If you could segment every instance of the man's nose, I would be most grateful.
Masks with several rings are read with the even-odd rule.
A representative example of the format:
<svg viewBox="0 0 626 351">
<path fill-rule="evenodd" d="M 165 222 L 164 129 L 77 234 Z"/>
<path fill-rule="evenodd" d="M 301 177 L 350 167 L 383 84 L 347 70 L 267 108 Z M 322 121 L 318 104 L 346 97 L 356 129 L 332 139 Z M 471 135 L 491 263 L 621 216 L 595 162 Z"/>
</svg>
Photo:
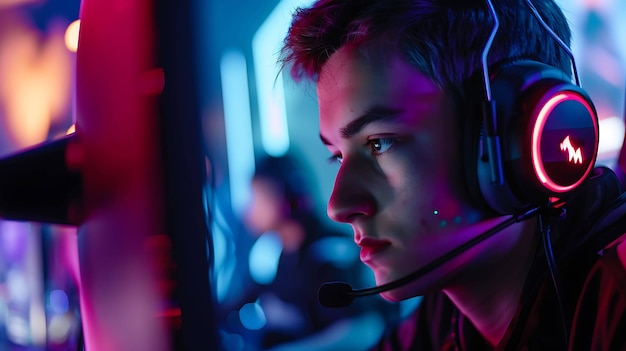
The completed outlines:
<svg viewBox="0 0 626 351">
<path fill-rule="evenodd" d="M 375 182 L 373 182 L 366 165 L 359 164 L 359 160 L 351 160 L 344 159 L 335 179 L 334 187 L 329 200 L 327 209 L 328 215 L 331 219 L 337 222 L 350 223 L 361 217 L 369 217 L 375 214 L 377 210 L 377 206 L 376 199 L 374 195 Z"/>
</svg>

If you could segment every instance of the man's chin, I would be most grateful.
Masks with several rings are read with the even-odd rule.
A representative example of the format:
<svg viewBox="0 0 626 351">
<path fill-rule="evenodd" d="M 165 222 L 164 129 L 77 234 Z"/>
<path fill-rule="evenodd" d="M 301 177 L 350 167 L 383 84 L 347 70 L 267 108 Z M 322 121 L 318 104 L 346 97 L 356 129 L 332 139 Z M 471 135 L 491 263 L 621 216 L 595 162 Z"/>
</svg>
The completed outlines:
<svg viewBox="0 0 626 351">
<path fill-rule="evenodd" d="M 418 296 L 423 296 L 424 294 L 431 293 L 439 289 L 441 286 L 432 280 L 437 277 L 428 275 L 408 282 L 391 290 L 380 293 L 379 295 L 384 299 L 391 302 L 397 302 L 409 299 Z M 393 276 L 380 274 L 376 276 L 377 287 L 403 278 L 405 276 Z"/>
<path fill-rule="evenodd" d="M 399 302 L 414 297 L 414 294 L 410 294 L 410 289 L 406 289 L 405 287 L 400 287 L 395 289 L 388 291 L 380 293 L 380 296 L 384 299 L 390 302 Z"/>
</svg>

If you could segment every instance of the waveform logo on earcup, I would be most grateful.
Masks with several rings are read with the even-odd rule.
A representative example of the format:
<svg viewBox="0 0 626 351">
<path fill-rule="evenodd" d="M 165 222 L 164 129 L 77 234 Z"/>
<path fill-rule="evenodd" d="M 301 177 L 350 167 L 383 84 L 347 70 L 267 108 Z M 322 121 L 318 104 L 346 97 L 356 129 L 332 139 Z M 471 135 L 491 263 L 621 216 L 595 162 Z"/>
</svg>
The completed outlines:
<svg viewBox="0 0 626 351">
<path fill-rule="evenodd" d="M 572 145 L 569 134 L 560 144 L 560 147 L 561 151 L 567 151 L 568 153 L 568 161 L 574 163 L 574 164 L 578 163 L 582 164 L 582 158 L 581 149 L 580 147 L 576 148 Z"/>
</svg>

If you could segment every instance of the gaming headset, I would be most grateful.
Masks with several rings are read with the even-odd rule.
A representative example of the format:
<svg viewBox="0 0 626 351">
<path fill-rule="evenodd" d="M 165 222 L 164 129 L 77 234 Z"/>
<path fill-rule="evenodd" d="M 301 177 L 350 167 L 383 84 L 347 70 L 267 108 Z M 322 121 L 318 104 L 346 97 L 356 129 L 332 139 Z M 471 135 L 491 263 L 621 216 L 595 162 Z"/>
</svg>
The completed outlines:
<svg viewBox="0 0 626 351">
<path fill-rule="evenodd" d="M 541 24 L 571 59 L 575 78 L 575 85 L 569 75 L 554 67 L 535 61 L 517 61 L 500 66 L 490 72 L 487 66 L 487 56 L 498 28 L 498 18 L 490 1 L 487 1 L 494 23 L 490 38 L 483 52 L 483 83 L 486 98 L 481 106 L 482 116 L 474 116 L 469 150 L 464 156 L 468 172 L 469 189 L 472 196 L 498 214 L 516 214 L 530 207 L 545 204 L 552 198 L 564 199 L 581 185 L 589 176 L 596 162 L 599 139 L 598 117 L 593 103 L 587 93 L 581 88 L 574 58 L 570 50 L 543 20 L 531 1 L 527 0 L 527 4 Z"/>
</svg>

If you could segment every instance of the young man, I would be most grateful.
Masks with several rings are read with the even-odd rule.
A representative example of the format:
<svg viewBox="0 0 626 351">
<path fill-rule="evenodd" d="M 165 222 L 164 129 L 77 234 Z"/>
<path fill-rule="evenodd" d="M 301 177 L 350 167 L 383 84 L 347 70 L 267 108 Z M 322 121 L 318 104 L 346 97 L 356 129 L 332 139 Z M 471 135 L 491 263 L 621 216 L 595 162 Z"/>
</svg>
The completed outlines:
<svg viewBox="0 0 626 351">
<path fill-rule="evenodd" d="M 506 205 L 496 208 L 476 190 L 480 185 L 467 180 L 477 157 L 466 157 L 469 148 L 489 147 L 485 140 L 490 136 L 488 127 L 472 128 L 472 119 L 489 84 L 480 81 L 486 64 L 495 72 L 519 61 L 530 60 L 544 63 L 570 74 L 572 62 L 563 46 L 569 45 L 570 33 L 564 14 L 552 0 L 534 0 L 530 7 L 524 0 L 462 1 L 418 0 L 319 0 L 310 8 L 297 10 L 283 49 L 283 63 L 297 80 L 303 77 L 316 81 L 320 115 L 320 138 L 340 165 L 327 209 L 331 219 L 352 225 L 355 243 L 361 247 L 361 260 L 373 270 L 378 286 L 404 277 L 524 210 L 508 210 Z M 611 170 L 601 168 L 594 171 L 566 197 L 566 204 L 551 212 L 567 213 L 559 223 L 537 200 L 541 215 L 517 222 L 419 277 L 381 295 L 389 301 L 425 296 L 414 316 L 391 327 L 377 348 L 381 350 L 609 350 L 626 349 L 626 271 L 626 245 L 616 245 L 626 225 L 603 218 L 608 210 L 616 218 L 623 210 L 620 185 Z M 570 158 L 578 155 L 572 144 L 561 142 L 562 148 L 572 150 Z M 558 38 L 553 38 L 538 18 L 543 19 Z M 504 177 L 515 176 L 515 170 L 505 169 Z M 496 18 L 499 24 L 495 36 L 491 38 Z M 547 264 L 555 259 L 556 267 Z"/>
</svg>

